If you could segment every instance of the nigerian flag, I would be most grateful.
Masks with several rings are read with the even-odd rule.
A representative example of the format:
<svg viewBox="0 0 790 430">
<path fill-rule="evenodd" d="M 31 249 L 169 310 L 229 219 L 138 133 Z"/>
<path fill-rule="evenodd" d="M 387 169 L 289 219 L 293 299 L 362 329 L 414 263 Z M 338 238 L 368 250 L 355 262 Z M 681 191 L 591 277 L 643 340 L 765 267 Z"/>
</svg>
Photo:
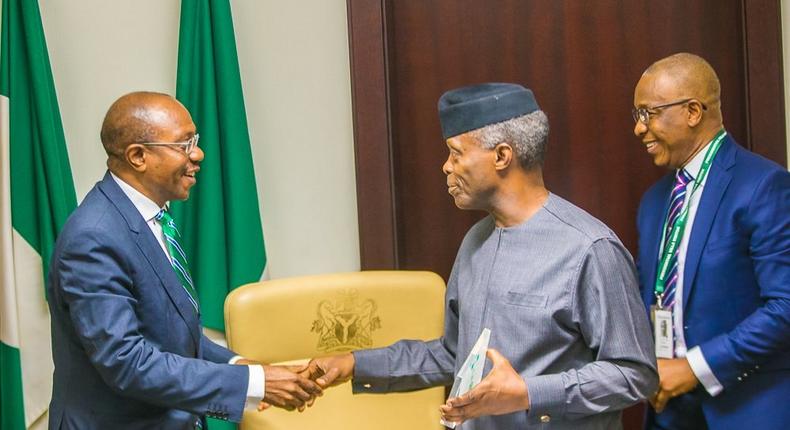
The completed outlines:
<svg viewBox="0 0 790 430">
<path fill-rule="evenodd" d="M 0 430 L 23 430 L 46 412 L 51 394 L 53 365 L 50 343 L 50 329 L 44 282 L 50 255 L 57 235 L 71 211 L 76 207 L 76 198 L 37 0 L 2 0 L 2 39 L 0 65 Z"/>
<path fill-rule="evenodd" d="M 229 0 L 182 0 L 181 9 L 176 96 L 190 112 L 200 135 L 199 145 L 206 154 L 196 183 L 187 202 L 172 202 L 173 215 L 183 232 L 183 245 L 186 251 L 199 297 L 203 324 L 210 328 L 224 331 L 223 305 L 226 295 L 235 287 L 261 279 L 266 260 L 254 172 Z"/>
<path fill-rule="evenodd" d="M 188 201 L 171 203 L 173 216 L 184 233 L 182 243 L 189 258 L 192 274 L 199 297 L 203 324 L 210 328 L 224 331 L 223 307 L 226 295 L 234 288 L 260 279 L 265 268 L 266 259 L 252 158 L 229 0 L 182 0 L 178 60 L 176 97 L 190 111 L 200 136 L 199 145 L 206 155 Z M 226 422 L 208 419 L 210 430 L 236 428 Z"/>
</svg>

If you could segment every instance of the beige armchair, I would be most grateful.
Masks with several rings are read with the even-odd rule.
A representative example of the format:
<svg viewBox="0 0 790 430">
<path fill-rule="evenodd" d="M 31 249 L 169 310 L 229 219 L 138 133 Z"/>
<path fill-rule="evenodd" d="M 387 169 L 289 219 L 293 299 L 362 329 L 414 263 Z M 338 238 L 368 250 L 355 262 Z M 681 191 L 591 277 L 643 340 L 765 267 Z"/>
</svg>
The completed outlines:
<svg viewBox="0 0 790 430">
<path fill-rule="evenodd" d="M 225 305 L 226 333 L 230 348 L 247 358 L 269 363 L 303 362 L 311 357 L 339 353 L 352 350 L 385 346 L 403 338 L 430 340 L 442 335 L 444 282 L 438 275 L 430 272 L 402 271 L 367 271 L 281 279 L 249 284 L 234 290 L 227 298 Z M 440 429 L 438 408 L 444 401 L 444 387 L 406 393 L 352 395 L 350 382 L 330 389 L 313 406 L 302 413 L 285 411 L 274 408 L 262 412 L 246 411 L 241 425 L 241 429 L 292 430 Z"/>
</svg>

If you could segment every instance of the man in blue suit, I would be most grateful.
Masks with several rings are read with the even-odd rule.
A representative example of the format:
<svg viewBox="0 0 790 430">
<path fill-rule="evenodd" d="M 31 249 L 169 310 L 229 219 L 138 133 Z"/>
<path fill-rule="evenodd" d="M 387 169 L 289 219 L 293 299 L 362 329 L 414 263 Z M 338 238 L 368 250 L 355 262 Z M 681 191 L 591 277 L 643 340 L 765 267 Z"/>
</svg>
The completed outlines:
<svg viewBox="0 0 790 430">
<path fill-rule="evenodd" d="M 724 128 L 721 115 L 719 80 L 711 66 L 699 56 L 682 53 L 657 61 L 644 72 L 636 87 L 634 98 L 634 133 L 641 139 L 656 165 L 672 170 L 644 194 L 638 213 L 639 249 L 638 267 L 643 298 L 653 317 L 660 386 L 651 400 L 646 425 L 650 429 L 698 429 L 783 428 L 790 420 L 790 408 L 783 406 L 790 397 L 790 174 L 782 167 L 740 147 Z"/>
<path fill-rule="evenodd" d="M 48 293 L 51 316 L 55 372 L 49 422 L 50 429 L 191 429 L 204 427 L 204 415 L 239 422 L 247 399 L 288 408 L 304 408 L 321 390 L 316 384 L 284 368 L 251 363 L 207 339 L 201 332 L 199 304 L 189 275 L 188 264 L 178 245 L 178 231 L 166 210 L 169 201 L 187 199 L 204 155 L 199 146 L 195 126 L 188 112 L 177 100 L 165 94 L 138 92 L 121 97 L 109 108 L 100 133 L 107 156 L 108 173 L 88 194 L 69 219 L 57 241 L 49 272 Z"/>
</svg>

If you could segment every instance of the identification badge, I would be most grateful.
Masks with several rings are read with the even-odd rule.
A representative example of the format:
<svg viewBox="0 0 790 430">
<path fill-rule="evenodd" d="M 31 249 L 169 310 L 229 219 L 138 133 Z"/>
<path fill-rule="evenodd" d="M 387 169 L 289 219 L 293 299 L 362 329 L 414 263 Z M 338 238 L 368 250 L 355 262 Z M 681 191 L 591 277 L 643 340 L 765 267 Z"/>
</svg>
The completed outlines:
<svg viewBox="0 0 790 430">
<path fill-rule="evenodd" d="M 673 358 L 674 353 L 673 349 L 674 339 L 673 332 L 672 311 L 665 309 L 654 309 L 653 312 L 655 345 L 656 357 L 659 358 Z"/>
</svg>

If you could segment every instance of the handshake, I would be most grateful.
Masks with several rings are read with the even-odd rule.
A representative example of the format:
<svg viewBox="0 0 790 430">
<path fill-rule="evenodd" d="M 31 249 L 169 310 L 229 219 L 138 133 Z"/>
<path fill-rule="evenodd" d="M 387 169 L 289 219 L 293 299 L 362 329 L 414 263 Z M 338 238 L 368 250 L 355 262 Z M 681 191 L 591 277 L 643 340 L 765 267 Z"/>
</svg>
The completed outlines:
<svg viewBox="0 0 790 430">
<path fill-rule="evenodd" d="M 324 389 L 341 384 L 351 379 L 354 374 L 355 359 L 351 352 L 339 355 L 314 358 L 307 365 L 297 366 L 274 366 L 264 365 L 265 377 L 265 395 L 258 407 L 259 412 L 274 406 L 289 410 L 303 411 L 314 403 L 316 398 L 322 395 Z M 452 397 L 439 407 L 441 418 L 446 422 L 460 423 L 484 415 L 498 415 L 530 409 L 529 395 L 525 381 L 502 354 L 493 349 L 487 349 L 486 355 L 492 364 L 492 369 L 474 388 L 456 397 Z M 236 364 L 259 364 L 240 359 Z"/>
<path fill-rule="evenodd" d="M 322 395 L 324 389 L 348 381 L 353 376 L 354 358 L 350 352 L 342 355 L 313 358 L 307 365 L 295 366 L 263 365 L 265 376 L 265 392 L 264 396 L 257 409 L 261 411 L 273 406 L 289 410 L 297 410 L 301 412 L 314 403 L 317 397 Z M 235 364 L 261 364 L 248 360 L 240 360 Z"/>
</svg>

